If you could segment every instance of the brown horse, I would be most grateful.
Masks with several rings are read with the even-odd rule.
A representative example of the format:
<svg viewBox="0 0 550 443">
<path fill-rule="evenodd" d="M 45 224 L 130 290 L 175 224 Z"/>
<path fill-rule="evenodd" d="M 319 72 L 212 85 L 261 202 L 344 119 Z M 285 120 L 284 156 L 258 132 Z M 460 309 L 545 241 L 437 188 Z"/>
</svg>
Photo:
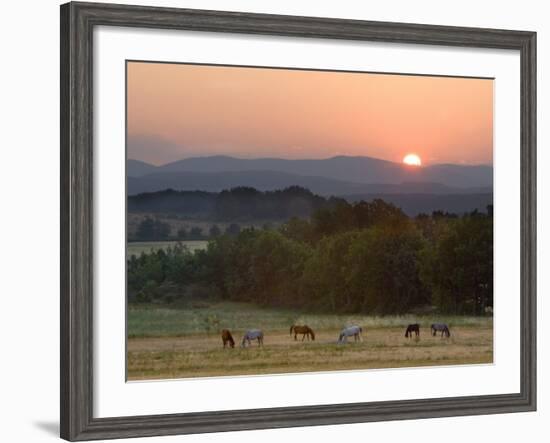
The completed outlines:
<svg viewBox="0 0 550 443">
<path fill-rule="evenodd" d="M 290 328 L 290 334 L 291 336 L 294 331 L 294 339 L 297 340 L 297 334 L 303 334 L 302 340 L 303 342 L 305 338 L 307 335 L 308 341 L 311 338 L 314 342 L 315 336 L 314 332 L 309 326 L 305 325 L 292 325 Z"/>
<path fill-rule="evenodd" d="M 225 348 L 228 343 L 231 348 L 234 348 L 235 344 L 234 340 L 229 330 L 225 329 L 221 330 L 221 335 L 223 343 L 223 347 Z"/>
<path fill-rule="evenodd" d="M 406 330 L 405 337 L 408 338 L 406 337 L 412 338 L 412 335 L 414 331 L 416 337 L 419 337 L 420 333 L 420 325 L 417 323 L 413 324 L 409 324 Z"/>
</svg>

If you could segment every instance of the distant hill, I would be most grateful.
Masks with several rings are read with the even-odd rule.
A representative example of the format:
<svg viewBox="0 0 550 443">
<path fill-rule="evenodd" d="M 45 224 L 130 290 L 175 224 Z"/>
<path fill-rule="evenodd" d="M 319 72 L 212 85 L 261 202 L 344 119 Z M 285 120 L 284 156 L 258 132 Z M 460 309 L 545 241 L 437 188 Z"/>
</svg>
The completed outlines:
<svg viewBox="0 0 550 443">
<path fill-rule="evenodd" d="M 344 194 L 364 192 L 363 188 L 359 185 L 321 177 L 302 176 L 274 171 L 258 171 L 193 172 L 189 171 L 173 172 L 158 172 L 140 177 L 128 177 L 128 194 L 133 195 L 145 192 L 153 192 L 167 189 L 184 190 L 198 190 L 212 192 L 216 192 L 240 186 L 249 186 L 261 191 L 280 189 L 295 185 L 310 189 L 314 193 L 325 195 L 334 194 Z"/>
<path fill-rule="evenodd" d="M 138 177 L 129 176 L 127 180 L 128 194 L 135 195 L 140 193 L 161 191 L 166 189 L 183 190 L 197 190 L 211 192 L 216 192 L 240 186 L 247 186 L 263 191 L 282 189 L 292 186 L 298 186 L 306 188 L 316 194 L 327 196 L 339 196 L 343 195 L 375 193 L 382 194 L 405 194 L 414 193 L 445 194 L 491 192 L 490 188 L 455 188 L 438 183 L 418 182 L 413 182 L 397 184 L 371 184 L 357 183 L 316 176 L 304 176 L 276 171 L 262 170 L 251 171 L 195 172 L 186 171 L 176 172 L 158 172 Z"/>
<path fill-rule="evenodd" d="M 303 176 L 323 177 L 347 182 L 367 184 L 398 184 L 406 182 L 417 182 L 440 183 L 447 186 L 463 188 L 476 187 L 492 187 L 493 181 L 493 166 L 485 165 L 436 164 L 422 167 L 412 167 L 402 164 L 374 158 L 361 156 L 339 156 L 326 159 L 300 159 L 296 160 L 272 158 L 244 159 L 225 156 L 211 156 L 190 158 L 185 159 L 157 167 L 152 166 L 154 173 L 203 172 L 208 173 L 256 171 L 274 171 Z M 151 172 L 139 173 L 140 177 Z"/>
<path fill-rule="evenodd" d="M 128 159 L 126 164 L 127 170 L 127 177 L 138 177 L 153 173 L 157 171 L 158 167 L 138 160 Z"/>
<path fill-rule="evenodd" d="M 128 213 L 136 213 L 174 214 L 214 221 L 265 220 L 286 220 L 292 217 L 309 217 L 315 210 L 331 207 L 340 200 L 332 198 L 324 198 L 314 194 L 306 189 L 294 186 L 288 189 L 264 192 L 248 187 L 240 187 L 218 193 L 214 192 L 194 191 L 180 191 L 168 190 L 151 193 L 146 193 L 128 197 Z"/>
<path fill-rule="evenodd" d="M 415 216 L 421 213 L 430 214 L 435 211 L 440 211 L 458 214 L 462 214 L 470 212 L 476 209 L 481 212 L 487 212 L 487 206 L 493 204 L 493 193 L 453 194 L 422 194 L 410 193 L 408 194 L 366 194 L 346 196 L 344 198 L 351 203 L 361 201 L 371 201 L 377 198 L 383 199 L 385 201 L 391 203 L 400 208 L 409 216 Z"/>
<path fill-rule="evenodd" d="M 343 199 L 322 197 L 314 194 L 306 189 L 294 186 L 288 189 L 262 192 L 252 188 L 242 187 L 217 192 L 165 190 L 158 192 L 140 194 L 128 197 L 128 213 L 137 213 L 175 214 L 215 221 L 223 220 L 228 221 L 257 219 L 283 220 L 294 216 L 307 217 L 315 210 L 332 206 Z M 379 198 L 400 208 L 409 216 L 414 216 L 420 213 L 430 214 L 434 211 L 439 211 L 463 214 L 477 209 L 481 212 L 486 212 L 487 206 L 493 203 L 492 193 L 462 194 L 366 194 L 346 196 L 344 199 L 351 203 L 363 200 L 367 202 Z"/>
</svg>

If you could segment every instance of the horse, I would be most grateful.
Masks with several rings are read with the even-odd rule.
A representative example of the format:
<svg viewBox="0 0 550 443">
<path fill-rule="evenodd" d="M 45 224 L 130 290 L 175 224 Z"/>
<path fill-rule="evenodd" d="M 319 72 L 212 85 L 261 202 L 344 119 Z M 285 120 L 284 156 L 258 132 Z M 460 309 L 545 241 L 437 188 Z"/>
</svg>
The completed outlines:
<svg viewBox="0 0 550 443">
<path fill-rule="evenodd" d="M 361 337 L 362 329 L 362 328 L 354 325 L 343 329 L 340 334 L 339 336 L 338 343 L 343 343 L 347 342 L 347 337 L 352 336 L 354 336 L 354 341 L 362 341 L 362 335 Z"/>
<path fill-rule="evenodd" d="M 221 336 L 223 344 L 223 348 L 226 348 L 226 345 L 228 345 L 232 348 L 234 348 L 235 344 L 235 342 L 229 330 L 225 329 L 224 328 L 221 332 Z"/>
<path fill-rule="evenodd" d="M 412 335 L 414 331 L 416 337 L 419 337 L 420 333 L 420 325 L 417 323 L 413 324 L 409 324 L 406 330 L 405 337 L 408 338 L 406 337 L 412 338 Z"/>
<path fill-rule="evenodd" d="M 247 341 L 249 346 L 251 345 L 251 340 L 257 340 L 258 342 L 258 346 L 263 346 L 263 341 L 264 335 L 262 331 L 258 329 L 251 329 L 253 330 L 248 330 L 244 335 L 242 340 L 241 347 L 245 347 Z"/>
<path fill-rule="evenodd" d="M 445 336 L 448 337 L 451 335 L 448 327 L 446 324 L 438 323 L 431 325 L 432 336 L 436 336 L 437 332 L 441 330 L 441 337 Z"/>
<path fill-rule="evenodd" d="M 302 325 L 292 325 L 290 328 L 290 334 L 291 336 L 294 331 L 294 340 L 297 340 L 297 334 L 303 334 L 302 341 L 304 341 L 306 335 L 309 341 L 310 337 L 314 342 L 315 338 L 315 334 L 314 332 L 309 326 L 305 325 L 301 326 Z"/>
</svg>

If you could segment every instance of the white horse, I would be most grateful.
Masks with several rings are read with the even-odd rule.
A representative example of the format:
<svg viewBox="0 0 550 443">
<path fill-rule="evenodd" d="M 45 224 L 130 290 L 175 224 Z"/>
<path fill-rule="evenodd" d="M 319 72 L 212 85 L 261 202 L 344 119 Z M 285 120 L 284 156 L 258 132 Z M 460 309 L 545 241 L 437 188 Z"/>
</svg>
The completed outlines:
<svg viewBox="0 0 550 443">
<path fill-rule="evenodd" d="M 262 331 L 258 329 L 251 329 L 253 330 L 248 330 L 244 335 L 242 340 L 241 347 L 245 347 L 246 346 L 246 342 L 248 342 L 248 346 L 252 345 L 251 344 L 251 340 L 258 340 L 258 346 L 263 346 L 263 339 L 264 335 Z"/>
<path fill-rule="evenodd" d="M 362 328 L 354 325 L 343 329 L 340 334 L 338 341 L 338 343 L 346 343 L 347 341 L 347 337 L 354 336 L 354 341 L 362 341 L 362 335 L 361 337 L 362 329 Z"/>
</svg>

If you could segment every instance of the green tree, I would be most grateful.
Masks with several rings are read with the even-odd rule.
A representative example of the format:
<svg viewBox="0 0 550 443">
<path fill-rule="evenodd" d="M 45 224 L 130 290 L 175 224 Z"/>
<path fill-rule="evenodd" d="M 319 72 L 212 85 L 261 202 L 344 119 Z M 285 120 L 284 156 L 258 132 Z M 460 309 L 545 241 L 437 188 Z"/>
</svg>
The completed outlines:
<svg viewBox="0 0 550 443">
<path fill-rule="evenodd" d="M 428 292 L 419 277 L 418 259 L 425 242 L 420 233 L 412 224 L 398 226 L 389 226 L 378 225 L 361 232 L 350 248 L 348 261 L 352 264 L 345 277 L 355 303 L 354 309 L 369 313 L 386 314 L 406 313 L 413 307 L 425 304 L 429 301 Z"/>
<path fill-rule="evenodd" d="M 225 234 L 232 236 L 238 236 L 241 231 L 241 229 L 239 225 L 235 223 L 233 223 L 228 226 L 227 226 L 225 230 Z"/>
<path fill-rule="evenodd" d="M 203 231 L 201 227 L 197 226 L 195 226 L 191 228 L 189 233 L 189 237 L 196 240 L 199 239 L 201 239 L 203 235 Z"/>
<path fill-rule="evenodd" d="M 462 218 L 449 221 L 439 233 L 436 241 L 426 247 L 421 256 L 421 278 L 432 290 L 433 303 L 442 311 L 457 314 L 468 314 L 478 315 L 482 314 L 486 306 L 493 306 L 493 228 L 492 217 L 478 213 L 474 213 Z"/>
<path fill-rule="evenodd" d="M 147 241 L 151 241 L 166 240 L 170 235 L 170 225 L 155 218 L 147 217 L 142 220 L 138 226 L 136 233 L 136 238 L 140 240 Z"/>
<path fill-rule="evenodd" d="M 357 303 L 348 281 L 348 276 L 353 264 L 349 253 L 352 246 L 359 236 L 359 232 L 352 231 L 323 238 L 309 256 L 304 266 L 304 270 L 300 284 L 303 304 L 317 309 L 335 312 L 351 312 L 355 310 Z"/>
<path fill-rule="evenodd" d="M 209 235 L 211 238 L 215 238 L 221 235 L 221 229 L 215 224 L 211 226 L 209 230 Z"/>
<path fill-rule="evenodd" d="M 314 234 L 313 229 L 309 221 L 296 217 L 292 217 L 289 221 L 285 223 L 280 227 L 280 231 L 283 235 L 289 239 L 300 242 L 306 242 L 311 243 L 314 239 Z"/>
</svg>

